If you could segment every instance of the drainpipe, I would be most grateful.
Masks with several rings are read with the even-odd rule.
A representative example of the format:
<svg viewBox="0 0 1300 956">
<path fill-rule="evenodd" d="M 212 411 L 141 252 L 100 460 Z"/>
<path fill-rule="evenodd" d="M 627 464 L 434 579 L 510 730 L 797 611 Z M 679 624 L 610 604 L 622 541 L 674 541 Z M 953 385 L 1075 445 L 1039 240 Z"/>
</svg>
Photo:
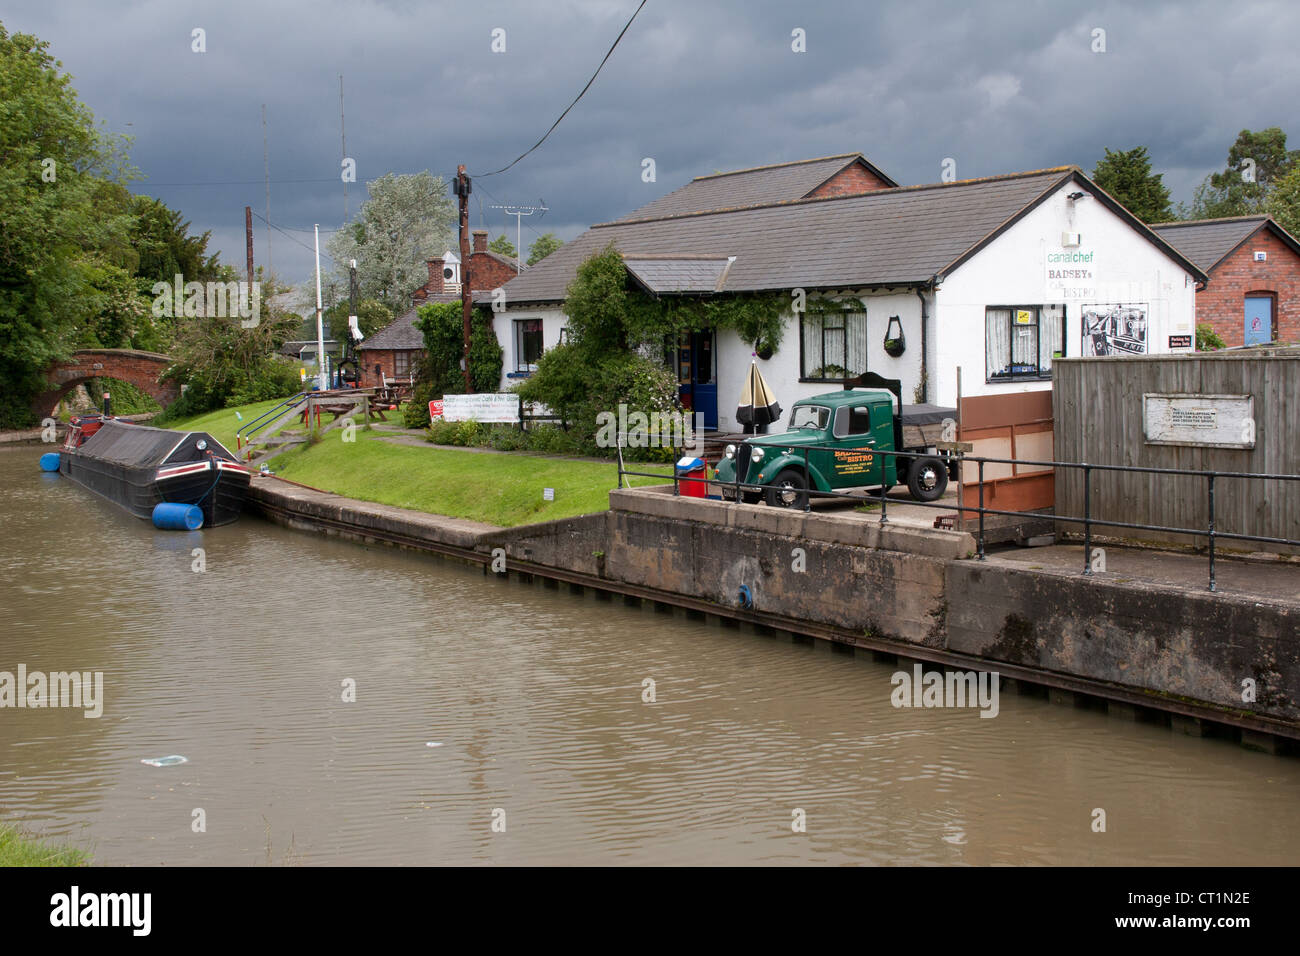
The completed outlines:
<svg viewBox="0 0 1300 956">
<path fill-rule="evenodd" d="M 928 402 L 929 389 L 927 356 L 928 352 L 928 318 L 926 301 L 923 290 L 924 286 L 914 288 L 920 302 L 921 314 L 921 342 L 922 346 L 921 361 L 921 376 L 922 386 L 921 403 Z M 936 284 L 935 277 L 930 280 L 930 289 L 934 289 Z"/>
</svg>

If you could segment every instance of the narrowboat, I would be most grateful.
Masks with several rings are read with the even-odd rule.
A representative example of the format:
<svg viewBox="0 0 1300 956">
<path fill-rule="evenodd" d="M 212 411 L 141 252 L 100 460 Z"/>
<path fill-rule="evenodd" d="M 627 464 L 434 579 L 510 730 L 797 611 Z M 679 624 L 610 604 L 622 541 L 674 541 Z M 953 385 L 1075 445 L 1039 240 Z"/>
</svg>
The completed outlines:
<svg viewBox="0 0 1300 956">
<path fill-rule="evenodd" d="M 251 477 L 250 471 L 219 442 L 206 432 L 184 432 L 133 424 L 104 414 L 78 416 L 71 421 L 59 459 L 59 472 L 120 505 L 138 517 L 156 520 L 155 509 L 160 504 L 189 505 L 202 510 L 202 526 L 213 527 L 233 522 L 240 516 Z"/>
</svg>

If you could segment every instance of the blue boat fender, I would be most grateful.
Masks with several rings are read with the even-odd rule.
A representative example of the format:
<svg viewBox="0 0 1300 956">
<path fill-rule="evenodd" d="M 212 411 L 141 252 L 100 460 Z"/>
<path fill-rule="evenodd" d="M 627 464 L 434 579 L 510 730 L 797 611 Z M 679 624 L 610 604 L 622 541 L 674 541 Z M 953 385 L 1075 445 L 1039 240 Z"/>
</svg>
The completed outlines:
<svg viewBox="0 0 1300 956">
<path fill-rule="evenodd" d="M 41 470 L 45 472 L 55 472 L 59 471 L 61 458 L 60 454 L 56 452 L 48 452 L 41 455 L 39 462 Z"/>
<path fill-rule="evenodd" d="M 192 531 L 199 530 L 203 524 L 203 511 L 197 505 L 189 504 L 164 502 L 156 505 L 152 513 L 152 520 L 155 527 L 164 530 L 179 530 Z"/>
</svg>

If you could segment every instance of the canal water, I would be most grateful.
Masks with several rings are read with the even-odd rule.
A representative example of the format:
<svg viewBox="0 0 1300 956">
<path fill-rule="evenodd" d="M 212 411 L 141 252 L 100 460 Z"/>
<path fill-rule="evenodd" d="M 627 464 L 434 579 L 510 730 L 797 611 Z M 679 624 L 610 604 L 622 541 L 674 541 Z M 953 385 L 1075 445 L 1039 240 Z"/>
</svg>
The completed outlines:
<svg viewBox="0 0 1300 956">
<path fill-rule="evenodd" d="M 1300 762 L 1004 693 L 995 719 L 981 718 L 978 709 L 897 709 L 890 705 L 894 667 L 855 655 L 510 580 L 502 581 L 460 564 L 289 531 L 254 518 L 194 534 L 161 532 L 62 478 L 38 473 L 39 447 L 0 451 L 0 672 L 103 671 L 102 717 L 88 719 L 80 708 L 0 709 L 0 819 L 89 850 L 100 864 L 226 864 L 1287 864 L 1300 859 Z M 171 754 L 188 762 L 158 767 L 141 762 Z"/>
</svg>

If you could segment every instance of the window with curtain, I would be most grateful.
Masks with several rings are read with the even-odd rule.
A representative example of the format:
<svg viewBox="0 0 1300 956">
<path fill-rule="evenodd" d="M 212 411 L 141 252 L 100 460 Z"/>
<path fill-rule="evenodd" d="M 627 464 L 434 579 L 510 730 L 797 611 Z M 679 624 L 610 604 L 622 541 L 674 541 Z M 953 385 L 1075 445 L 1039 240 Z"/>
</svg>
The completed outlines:
<svg viewBox="0 0 1300 956">
<path fill-rule="evenodd" d="M 535 318 L 514 321 L 516 372 L 528 372 L 536 370 L 536 364 L 542 353 L 543 324 L 541 318 Z"/>
<path fill-rule="evenodd" d="M 400 379 L 410 378 L 412 369 L 412 352 L 403 350 L 398 350 L 393 352 L 394 360 L 394 377 Z"/>
<path fill-rule="evenodd" d="M 1055 355 L 1065 355 L 1065 310 L 1064 305 L 994 306 L 986 309 L 986 379 L 991 382 L 1024 379 L 1049 379 Z"/>
<path fill-rule="evenodd" d="M 859 375 L 867 370 L 867 315 L 859 308 L 835 312 L 802 314 L 800 318 L 801 353 L 801 381 L 838 381 Z"/>
</svg>

